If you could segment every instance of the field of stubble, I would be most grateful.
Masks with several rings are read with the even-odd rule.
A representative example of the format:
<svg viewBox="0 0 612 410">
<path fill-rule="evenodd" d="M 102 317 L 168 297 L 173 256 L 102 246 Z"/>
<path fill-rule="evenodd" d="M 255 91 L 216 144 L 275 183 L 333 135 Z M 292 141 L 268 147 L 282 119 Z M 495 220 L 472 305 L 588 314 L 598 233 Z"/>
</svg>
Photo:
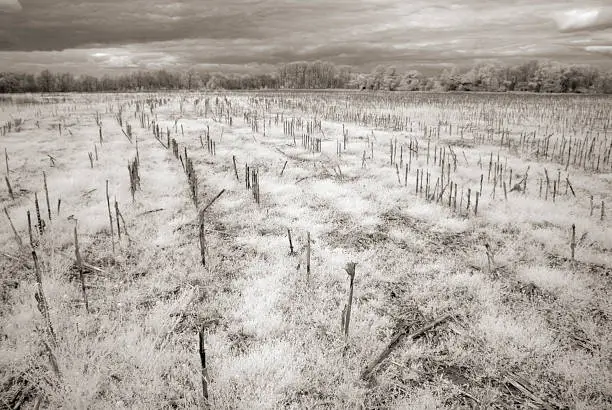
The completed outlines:
<svg viewBox="0 0 612 410">
<path fill-rule="evenodd" d="M 612 408 L 612 222 L 612 98 L 592 96 L 266 91 L 249 93 L 209 92 L 197 93 L 22 95 L 0 97 L 0 148 L 6 162 L 0 197 L 3 209 L 0 233 L 0 409 L 59 408 L 263 408 Z"/>
</svg>

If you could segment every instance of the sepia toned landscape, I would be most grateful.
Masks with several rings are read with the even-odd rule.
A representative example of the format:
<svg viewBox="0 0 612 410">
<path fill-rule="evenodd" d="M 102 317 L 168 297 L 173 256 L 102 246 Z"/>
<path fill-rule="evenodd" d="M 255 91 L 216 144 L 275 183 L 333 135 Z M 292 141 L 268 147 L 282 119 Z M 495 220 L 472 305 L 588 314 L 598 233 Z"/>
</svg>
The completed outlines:
<svg viewBox="0 0 612 410">
<path fill-rule="evenodd" d="M 356 409 L 360 410 L 483 409 L 612 409 L 612 7 L 611 1 L 365 0 L 178 0 L 0 0 L 0 410 L 53 409 Z"/>
</svg>

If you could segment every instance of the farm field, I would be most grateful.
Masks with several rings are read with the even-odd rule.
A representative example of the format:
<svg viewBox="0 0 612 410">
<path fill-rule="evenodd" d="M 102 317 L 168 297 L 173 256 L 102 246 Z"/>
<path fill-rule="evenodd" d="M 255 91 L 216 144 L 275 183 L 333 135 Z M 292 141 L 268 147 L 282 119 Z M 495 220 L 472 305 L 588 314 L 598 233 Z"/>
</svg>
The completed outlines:
<svg viewBox="0 0 612 410">
<path fill-rule="evenodd" d="M 283 92 L 221 92 L 18 95 L 0 97 L 0 148 L 7 167 L 2 169 L 0 244 L 0 408 L 217 408 L 221 409 L 326 408 L 398 409 L 415 408 L 612 408 L 612 99 L 603 96 L 460 93 Z"/>
</svg>

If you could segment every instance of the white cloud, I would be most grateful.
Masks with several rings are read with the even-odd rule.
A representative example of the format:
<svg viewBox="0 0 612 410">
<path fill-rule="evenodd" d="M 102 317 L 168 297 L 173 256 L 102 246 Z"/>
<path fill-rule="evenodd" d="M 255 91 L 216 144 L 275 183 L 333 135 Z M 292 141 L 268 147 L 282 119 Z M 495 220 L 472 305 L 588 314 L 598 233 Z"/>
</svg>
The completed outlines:
<svg viewBox="0 0 612 410">
<path fill-rule="evenodd" d="M 110 56 L 104 63 L 106 67 L 113 68 L 137 68 L 138 64 L 134 60 L 133 56 L 122 55 L 117 56 Z"/>
<path fill-rule="evenodd" d="M 585 47 L 585 51 L 603 54 L 612 56 L 612 46 L 589 46 Z"/>
<path fill-rule="evenodd" d="M 570 30 L 575 30 L 592 26 L 597 20 L 600 10 L 586 9 L 579 10 L 577 9 L 572 10 L 566 11 L 557 15 L 557 22 L 559 29 L 563 31 Z"/>
<path fill-rule="evenodd" d="M 114 69 L 130 69 L 134 68 L 147 69 L 156 69 L 169 68 L 177 64 L 177 58 L 173 55 L 162 51 L 152 50 L 145 46 L 141 45 L 127 45 L 122 47 L 106 48 L 100 48 L 84 50 L 99 67 Z"/>
<path fill-rule="evenodd" d="M 574 9 L 559 13 L 554 16 L 558 29 L 563 32 L 567 32 L 583 30 L 604 29 L 608 27 L 612 27 L 612 11 L 608 10 L 591 8 L 593 9 Z"/>
</svg>

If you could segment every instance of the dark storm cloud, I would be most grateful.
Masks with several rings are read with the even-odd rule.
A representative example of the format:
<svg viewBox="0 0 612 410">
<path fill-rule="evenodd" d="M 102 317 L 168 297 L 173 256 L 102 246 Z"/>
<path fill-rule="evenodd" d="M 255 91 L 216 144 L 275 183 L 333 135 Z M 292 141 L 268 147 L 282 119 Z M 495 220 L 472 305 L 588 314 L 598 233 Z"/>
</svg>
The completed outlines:
<svg viewBox="0 0 612 410">
<path fill-rule="evenodd" d="M 0 0 L 0 13 L 5 12 L 5 13 L 18 12 L 22 10 L 21 4 L 20 4 L 19 0 Z"/>
<path fill-rule="evenodd" d="M 328 0 L 212 0 L 208 1 L 188 0 L 177 2 L 134 0 L 79 1 L 57 0 L 21 0 L 0 0 L 0 69 L 38 70 L 46 64 L 49 68 L 88 72 L 157 68 L 222 67 L 240 68 L 245 65 L 265 67 L 283 62 L 318 59 L 365 68 L 381 64 L 394 64 L 399 67 L 412 65 L 469 64 L 477 60 L 517 61 L 535 58 L 548 58 L 568 62 L 609 63 L 609 48 L 612 43 L 612 30 L 607 29 L 610 19 L 610 8 L 601 0 L 583 0 L 577 10 L 575 2 L 568 0 L 541 1 L 519 0 L 508 2 L 481 0 L 467 0 L 460 3 L 449 0 Z"/>
<path fill-rule="evenodd" d="M 39 50 L 43 51 L 58 50 L 88 46 L 92 44 L 121 44 L 203 37 L 222 40 L 258 35 L 256 27 L 249 23 L 249 18 L 247 14 L 235 7 L 228 7 L 215 13 L 203 6 L 205 2 L 173 3 L 137 0 L 125 1 L 109 0 L 102 2 L 79 2 L 64 0 L 21 0 L 22 12 L 4 15 L 0 13 L 0 33 L 1 45 L 4 50 L 24 51 Z"/>
</svg>

